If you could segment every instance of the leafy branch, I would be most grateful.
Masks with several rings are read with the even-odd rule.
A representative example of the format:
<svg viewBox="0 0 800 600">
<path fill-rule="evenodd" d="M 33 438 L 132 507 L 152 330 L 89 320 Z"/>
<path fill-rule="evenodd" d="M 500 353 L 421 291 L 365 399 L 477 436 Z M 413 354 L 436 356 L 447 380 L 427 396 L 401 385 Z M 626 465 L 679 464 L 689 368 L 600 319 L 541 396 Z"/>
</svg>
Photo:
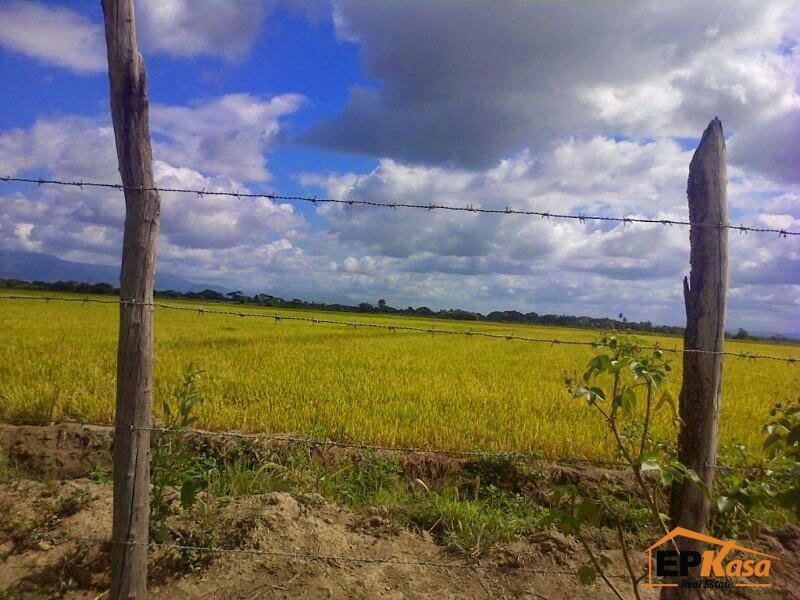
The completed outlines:
<svg viewBox="0 0 800 600">
<path fill-rule="evenodd" d="M 611 334 L 598 340 L 594 346 L 600 351 L 591 359 L 580 377 L 565 375 L 565 385 L 572 398 L 583 400 L 599 414 L 610 431 L 615 451 L 629 466 L 638 491 L 644 500 L 653 521 L 665 534 L 669 532 L 664 512 L 665 504 L 659 487 L 689 480 L 706 489 L 696 473 L 681 463 L 670 453 L 665 451 L 666 444 L 654 439 L 651 432 L 654 415 L 663 410 L 669 410 L 673 424 L 678 422 L 676 402 L 666 385 L 673 367 L 660 349 L 644 351 L 639 340 L 632 336 L 620 336 Z M 585 526 L 598 526 L 604 522 L 612 523 L 619 539 L 634 598 L 640 599 L 639 587 L 642 577 L 636 574 L 625 539 L 625 532 L 621 521 L 600 493 L 599 499 L 577 499 L 578 492 L 574 488 L 568 495 L 571 499 L 568 508 L 558 506 L 550 511 L 547 521 L 575 536 L 588 553 L 590 564 L 585 566 L 581 580 L 588 583 L 599 576 L 619 598 L 623 597 L 605 573 L 608 559 L 592 550 L 581 530 Z M 564 503 L 564 493 L 556 497 L 556 505 Z"/>
</svg>

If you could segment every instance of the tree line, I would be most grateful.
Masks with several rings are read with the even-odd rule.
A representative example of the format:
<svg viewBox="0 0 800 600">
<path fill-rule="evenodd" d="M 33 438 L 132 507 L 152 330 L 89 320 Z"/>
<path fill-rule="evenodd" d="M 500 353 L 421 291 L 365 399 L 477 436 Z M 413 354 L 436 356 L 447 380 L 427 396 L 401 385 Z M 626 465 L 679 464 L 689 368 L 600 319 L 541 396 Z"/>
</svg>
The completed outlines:
<svg viewBox="0 0 800 600">
<path fill-rule="evenodd" d="M 365 302 L 355 305 L 307 301 L 299 299 L 285 299 L 281 297 L 263 293 L 251 295 L 238 291 L 224 293 L 214 290 L 206 289 L 199 292 L 183 292 L 172 290 L 155 291 L 155 297 L 253 305 L 264 307 L 288 308 L 345 312 L 387 314 L 468 321 L 496 322 L 627 331 L 646 332 L 667 335 L 683 335 L 683 327 L 668 325 L 658 325 L 648 321 L 637 322 L 628 320 L 621 312 L 617 318 L 532 313 L 524 313 L 516 310 L 492 311 L 487 314 L 456 308 L 435 311 L 425 306 L 400 308 L 389 306 L 383 298 L 375 304 Z M 0 288 L 110 295 L 119 295 L 119 288 L 107 283 L 94 284 L 72 281 L 42 282 L 0 278 Z M 764 339 L 750 334 L 743 328 L 734 334 L 728 334 L 732 339 Z M 789 341 L 780 334 L 768 338 L 772 341 Z"/>
</svg>

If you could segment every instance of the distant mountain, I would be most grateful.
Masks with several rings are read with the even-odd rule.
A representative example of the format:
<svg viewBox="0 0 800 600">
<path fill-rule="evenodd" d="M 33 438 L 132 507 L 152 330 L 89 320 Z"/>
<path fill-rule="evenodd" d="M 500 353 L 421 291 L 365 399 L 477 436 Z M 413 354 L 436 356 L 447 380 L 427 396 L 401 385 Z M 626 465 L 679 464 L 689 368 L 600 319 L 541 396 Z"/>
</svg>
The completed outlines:
<svg viewBox="0 0 800 600">
<path fill-rule="evenodd" d="M 32 281 L 36 280 L 45 282 L 64 281 L 75 281 L 89 283 L 109 283 L 116 287 L 119 283 L 120 267 L 67 261 L 48 254 L 20 251 L 10 251 L 0 250 L 0 277 Z M 219 292 L 226 292 L 227 290 L 218 286 L 194 282 L 168 273 L 157 273 L 155 285 L 157 290 L 173 290 L 183 292 L 196 292 L 209 289 Z"/>
</svg>

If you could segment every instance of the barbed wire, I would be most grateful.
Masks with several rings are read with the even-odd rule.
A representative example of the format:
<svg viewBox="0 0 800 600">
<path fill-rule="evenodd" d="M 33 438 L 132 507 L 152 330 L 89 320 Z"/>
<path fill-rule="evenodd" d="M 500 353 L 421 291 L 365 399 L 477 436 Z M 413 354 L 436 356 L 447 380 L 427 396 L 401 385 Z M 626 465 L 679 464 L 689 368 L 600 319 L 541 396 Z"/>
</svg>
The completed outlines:
<svg viewBox="0 0 800 600">
<path fill-rule="evenodd" d="M 77 426 L 84 428 L 100 428 L 108 430 L 137 431 L 148 431 L 153 433 L 192 436 L 228 438 L 252 441 L 264 440 L 314 446 L 324 446 L 381 452 L 436 455 L 454 458 L 500 459 L 515 462 L 552 463 L 556 465 L 579 466 L 588 465 L 614 469 L 631 468 L 627 462 L 529 452 L 486 450 L 468 450 L 425 448 L 412 446 L 386 445 L 369 442 L 335 440 L 298 435 L 275 433 L 248 433 L 236 431 L 216 431 L 193 428 L 142 427 L 138 426 L 116 427 L 110 424 L 97 422 L 57 421 L 38 419 L 14 419 L 5 418 L 0 424 L 20 425 Z M 746 466 L 724 465 L 714 465 L 705 463 L 702 468 L 723 471 L 750 472 L 766 471 L 764 467 L 753 465 Z"/>
<path fill-rule="evenodd" d="M 280 550 L 270 550 L 255 548 L 230 548 L 215 546 L 205 546 L 170 543 L 123 541 L 77 536 L 60 535 L 62 536 L 41 536 L 43 540 L 56 544 L 67 541 L 87 543 L 104 546 L 111 545 L 146 546 L 150 549 L 166 549 L 224 554 L 243 554 L 274 557 L 292 560 L 367 564 L 389 564 L 405 566 L 425 566 L 449 569 L 516 571 L 542 575 L 569 575 L 578 576 L 578 572 L 564 569 L 530 567 L 512 563 L 496 564 L 410 559 L 398 557 L 361 557 Z M 630 575 L 616 574 L 606 574 L 607 577 L 628 579 Z"/>
<path fill-rule="evenodd" d="M 349 200 L 333 198 L 321 198 L 314 196 L 284 195 L 273 193 L 251 193 L 212 191 L 185 188 L 126 186 L 110 183 L 79 181 L 68 181 L 38 178 L 0 177 L 0 181 L 11 183 L 25 183 L 41 185 L 54 185 L 69 186 L 81 188 L 88 187 L 113 189 L 120 191 L 152 191 L 170 193 L 194 194 L 199 197 L 206 196 L 265 199 L 276 201 L 305 202 L 315 204 L 334 204 L 350 206 L 365 206 L 396 209 L 402 208 L 459 212 L 482 214 L 536 216 L 542 219 L 567 220 L 586 222 L 612 222 L 626 224 L 634 223 L 679 226 L 707 227 L 732 230 L 742 232 L 774 233 L 783 238 L 800 235 L 800 232 L 779 228 L 758 227 L 725 223 L 694 223 L 683 220 L 630 217 L 617 217 L 597 215 L 575 214 L 528 210 L 509 207 L 499 209 L 431 203 L 387 202 L 368 200 Z"/>
<path fill-rule="evenodd" d="M 179 429 L 160 427 L 142 427 L 132 426 L 123 429 L 134 430 L 146 430 L 159 433 L 181 433 L 205 436 L 230 437 L 244 439 L 268 439 L 272 441 L 284 441 L 301 444 L 322 445 L 346 448 L 414 454 L 430 454 L 457 457 L 484 458 L 499 458 L 527 462 L 549 462 L 565 465 L 588 465 L 618 468 L 630 468 L 630 464 L 625 462 L 538 453 L 528 453 L 511 451 L 462 450 L 437 449 L 376 444 L 372 443 L 352 442 L 278 434 L 231 432 L 221 432 L 198 429 Z M 737 466 L 704 464 L 703 467 L 708 469 L 741 471 L 746 472 L 762 470 L 762 467 L 754 466 L 743 467 Z"/>
<path fill-rule="evenodd" d="M 60 301 L 82 303 L 109 304 L 118 304 L 128 306 L 148 306 L 167 310 L 191 312 L 203 315 L 208 314 L 273 320 L 277 323 L 281 321 L 294 321 L 341 326 L 355 329 L 364 328 L 422 333 L 485 338 L 543 344 L 581 346 L 596 348 L 603 347 L 601 343 L 594 341 L 568 340 L 556 338 L 540 338 L 520 335 L 467 330 L 446 329 L 434 327 L 423 327 L 407 325 L 392 325 L 361 321 L 348 321 L 263 312 L 230 311 L 203 307 L 180 306 L 161 302 L 139 302 L 135 300 L 106 300 L 90 298 L 65 298 L 57 296 L 41 296 L 1 295 L 0 300 Z M 717 355 L 753 360 L 770 360 L 792 364 L 800 362 L 800 359 L 792 356 L 785 357 L 745 352 L 719 351 L 684 348 L 669 348 L 658 345 L 639 345 L 637 349 L 659 351 L 675 354 L 691 353 Z"/>
</svg>

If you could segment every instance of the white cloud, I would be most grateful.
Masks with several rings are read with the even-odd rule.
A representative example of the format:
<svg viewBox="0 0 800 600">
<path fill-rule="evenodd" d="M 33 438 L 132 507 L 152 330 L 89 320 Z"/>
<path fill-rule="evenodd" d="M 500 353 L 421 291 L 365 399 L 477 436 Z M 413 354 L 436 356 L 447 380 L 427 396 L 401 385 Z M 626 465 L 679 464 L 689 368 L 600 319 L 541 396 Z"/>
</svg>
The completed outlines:
<svg viewBox="0 0 800 600">
<path fill-rule="evenodd" d="M 178 58 L 189 58 L 202 55 L 219 56 L 228 61 L 239 61 L 246 58 L 262 29 L 264 19 L 280 4 L 312 20 L 318 20 L 322 11 L 320 2 L 294 2 L 290 0 L 239 0 L 232 2 L 213 0 L 138 0 L 135 4 L 138 37 L 144 52 L 165 53 Z M 0 7 L 0 45 L 12 51 L 20 53 L 50 65 L 65 67 L 82 74 L 100 73 L 107 69 L 105 42 L 102 23 L 93 21 L 67 7 L 49 5 L 31 0 L 10 0 Z"/>
<path fill-rule="evenodd" d="M 284 94 L 264 100 L 249 94 L 229 94 L 221 97 L 197 102 L 189 106 L 171 106 L 160 104 L 153 105 L 151 113 L 152 130 L 155 134 L 155 154 L 173 164 L 190 166 L 205 173 L 235 177 L 250 181 L 263 181 L 269 178 L 264 154 L 279 135 L 281 130 L 279 119 L 297 110 L 306 98 L 297 94 Z"/>
<path fill-rule="evenodd" d="M 117 178 L 117 160 L 114 142 L 114 132 L 109 119 L 102 120 L 94 118 L 67 115 L 53 118 L 41 117 L 28 129 L 17 128 L 0 133 L 0 170 L 3 174 L 12 175 L 22 171 L 46 167 L 49 171 L 76 179 L 92 179 L 112 177 L 115 182 Z"/>
<path fill-rule="evenodd" d="M 683 322 L 682 278 L 688 271 L 688 230 L 684 227 L 667 227 L 655 224 L 609 225 L 571 221 L 544 222 L 540 218 L 454 214 L 443 211 L 373 211 L 345 205 L 322 205 L 317 211 L 330 221 L 320 253 L 343 253 L 327 278 L 335 289 L 349 289 L 352 301 L 381 295 L 397 305 L 415 299 L 436 306 L 464 306 L 479 310 L 510 308 L 543 312 L 607 315 L 621 312 L 637 320 L 674 323 Z M 569 139 L 543 153 L 524 151 L 484 171 L 465 171 L 454 168 L 411 166 L 384 158 L 371 174 L 302 175 L 304 184 L 324 187 L 329 195 L 343 199 L 446 203 L 491 208 L 510 206 L 541 211 L 675 219 L 687 219 L 685 188 L 691 154 L 669 139 L 643 143 L 597 137 L 584 141 Z M 732 290 L 762 286 L 798 296 L 798 241 L 754 234 L 742 236 L 731 233 Z M 770 181 L 731 168 L 730 199 L 733 221 L 797 229 L 796 205 Z M 790 309 L 763 302 L 764 294 L 732 303 L 731 323 L 776 330 L 791 325 Z M 380 268 L 372 270 L 363 267 L 366 259 Z"/>
<path fill-rule="evenodd" d="M 173 245 L 190 248 L 213 250 L 244 246 L 250 247 L 279 236 L 292 236 L 293 230 L 304 226 L 303 218 L 297 215 L 290 204 L 277 204 L 266 199 L 238 198 L 231 196 L 198 196 L 191 194 L 165 192 L 161 194 L 163 222 L 161 231 Z M 157 160 L 153 168 L 159 186 L 229 192 L 249 192 L 248 188 L 237 182 L 225 177 L 208 178 L 188 168 L 176 168 Z"/>
<path fill-rule="evenodd" d="M 191 57 L 201 55 L 217 55 L 232 61 L 241 60 L 248 54 L 253 43 L 260 32 L 265 15 L 272 10 L 274 2 L 263 0 L 239 0 L 232 2 L 213 0 L 139 0 L 136 4 L 138 18 L 144 47 L 149 50 L 164 52 L 176 57 Z"/>
<path fill-rule="evenodd" d="M 244 257 L 251 256 L 253 269 L 287 268 L 292 262 L 304 260 L 302 251 L 294 245 L 307 224 L 291 205 L 274 203 L 268 200 L 173 193 L 162 193 L 162 220 L 159 252 L 165 263 L 186 275 L 212 273 L 224 280 L 226 272 L 244 274 Z M 0 237 L 4 248 L 35 249 L 68 259 L 113 264 L 119 257 L 124 209 L 123 195 L 117 191 L 105 189 L 44 186 L 23 189 L 0 199 Z M 0 166 L 5 174 L 13 175 L 30 171 L 39 174 L 50 173 L 55 179 L 119 182 L 113 132 L 106 119 L 61 116 L 39 119 L 32 127 L 0 133 L 0 146 L 4 151 Z M 193 153 L 180 155 L 169 152 L 169 144 L 178 144 L 173 138 L 165 137 L 162 145 L 156 145 L 154 167 L 156 182 L 162 186 L 248 193 L 245 181 L 233 175 L 253 175 L 246 165 L 263 164 L 262 147 L 256 141 L 237 147 L 243 169 L 227 168 L 228 174 L 208 176 L 186 164 L 173 164 L 172 159 L 190 159 L 210 168 L 216 165 L 213 158 L 205 158 L 199 143 Z M 270 110 L 280 112 L 284 101 L 280 96 L 273 104 L 245 98 L 244 108 L 250 108 L 248 124 L 258 131 Z M 200 109 L 214 135 L 224 135 L 227 115 L 215 120 L 213 101 Z M 176 136 L 186 135 L 183 121 L 165 128 Z M 179 116 L 186 117 L 179 107 L 163 107 L 168 115 L 174 109 Z M 246 129 L 245 125 L 235 123 L 230 127 L 239 134 Z M 227 107 L 229 97 L 224 97 L 218 104 Z M 234 97 L 234 105 L 241 107 L 239 97 Z M 199 130 L 190 130 L 192 134 L 203 135 Z"/>
<path fill-rule="evenodd" d="M 270 177 L 265 156 L 281 133 L 280 118 L 293 112 L 304 102 L 304 97 L 296 94 L 285 94 L 264 100 L 248 94 L 230 94 L 183 106 L 154 104 L 151 109 L 151 127 L 155 157 L 173 165 L 184 166 L 209 175 L 227 177 L 244 181 L 264 181 Z M 64 115 L 57 117 L 41 117 L 28 129 L 18 128 L 0 132 L 0 173 L 7 175 L 42 167 L 73 179 L 118 179 L 113 129 L 108 119 Z"/>
<path fill-rule="evenodd" d="M 342 205 L 321 205 L 317 211 L 325 226 L 316 231 L 289 205 L 254 199 L 164 193 L 159 258 L 160 271 L 235 288 L 311 298 L 356 302 L 386 298 L 390 305 L 459 306 L 482 311 L 511 308 L 542 313 L 625 314 L 632 319 L 680 324 L 682 318 L 681 279 L 688 269 L 688 233 L 686 228 L 655 225 L 614 226 L 513 216 L 379 209 Z M 669 218 L 686 218 L 685 184 L 691 153 L 669 139 L 640 143 L 597 136 L 583 141 L 568 139 L 542 152 L 524 150 L 482 171 L 410 165 L 384 158 L 371 173 L 311 174 L 299 177 L 305 185 L 323 187 L 327 195 L 347 199 L 446 203 L 496 208 L 511 206 L 536 210 Z M 124 212 L 121 194 L 114 191 L 41 186 L 0 198 L 0 236 L 4 248 L 34 249 L 74 260 L 113 264 L 118 257 Z M 800 299 L 797 240 L 772 236 L 731 234 L 731 326 L 779 330 L 792 324 L 792 308 Z M 0 133 L 0 145 L 14 158 L 13 170 L 51 171 L 58 178 L 77 179 L 91 172 L 92 178 L 111 182 L 117 179 L 112 132 L 104 120 L 65 116 L 37 121 L 31 128 Z M 770 227 L 800 228 L 800 189 L 782 186 L 732 167 L 729 200 L 734 222 L 761 223 Z M 160 185 L 217 191 L 250 191 L 243 179 L 229 175 L 211 176 L 177 160 L 187 156 L 161 152 L 173 139 L 166 136 L 156 148 L 155 174 Z M 211 110 L 219 101 L 210 101 L 195 111 Z"/>
<path fill-rule="evenodd" d="M 80 74 L 91 74 L 105 71 L 107 67 L 104 35 L 102 25 L 95 23 L 65 7 L 46 5 L 31 1 L 12 1 L 0 6 L 0 44 L 7 49 L 29 56 L 45 64 L 68 68 Z"/>
</svg>

